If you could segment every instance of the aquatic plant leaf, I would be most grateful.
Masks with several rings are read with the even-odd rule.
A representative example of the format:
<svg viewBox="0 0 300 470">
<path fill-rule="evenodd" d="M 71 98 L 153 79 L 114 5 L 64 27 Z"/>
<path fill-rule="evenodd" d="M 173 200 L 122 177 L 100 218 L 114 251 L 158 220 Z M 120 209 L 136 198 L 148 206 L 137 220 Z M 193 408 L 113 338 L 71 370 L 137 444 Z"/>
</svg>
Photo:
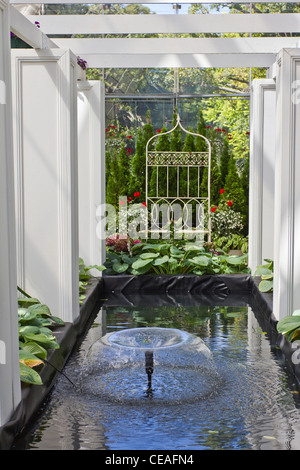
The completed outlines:
<svg viewBox="0 0 300 470">
<path fill-rule="evenodd" d="M 22 382 L 31 384 L 36 385 L 42 385 L 42 381 L 40 376 L 36 371 L 21 362 L 19 363 L 20 369 L 20 377 Z"/>
</svg>

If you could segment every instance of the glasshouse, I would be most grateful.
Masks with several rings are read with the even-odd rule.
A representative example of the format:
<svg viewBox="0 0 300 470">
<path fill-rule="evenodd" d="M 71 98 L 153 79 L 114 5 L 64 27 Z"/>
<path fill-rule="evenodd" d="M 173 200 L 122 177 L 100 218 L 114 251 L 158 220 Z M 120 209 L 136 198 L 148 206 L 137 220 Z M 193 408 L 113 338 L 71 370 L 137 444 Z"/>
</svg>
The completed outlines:
<svg viewBox="0 0 300 470">
<path fill-rule="evenodd" d="M 140 5 L 137 0 L 83 3 L 78 0 L 31 0 L 0 0 L 0 164 L 1 254 L 0 315 L 0 450 L 102 450 L 108 464 L 138 464 L 139 451 L 150 451 L 148 464 L 161 464 L 164 450 L 170 463 L 196 463 L 199 450 L 300 450 L 300 263 L 300 171 L 300 4 L 296 2 L 219 0 L 190 1 L 150 0 Z M 122 460 L 122 451 L 131 451 L 132 462 Z"/>
</svg>

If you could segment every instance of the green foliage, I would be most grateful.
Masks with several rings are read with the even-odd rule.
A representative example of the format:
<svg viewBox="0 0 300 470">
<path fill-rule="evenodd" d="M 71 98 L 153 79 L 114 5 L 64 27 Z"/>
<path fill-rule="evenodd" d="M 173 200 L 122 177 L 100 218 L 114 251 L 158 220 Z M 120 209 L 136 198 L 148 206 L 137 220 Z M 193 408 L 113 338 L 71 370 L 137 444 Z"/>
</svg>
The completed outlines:
<svg viewBox="0 0 300 470">
<path fill-rule="evenodd" d="M 64 325 L 64 322 L 59 318 L 52 315 L 48 306 L 40 303 L 38 299 L 29 297 L 26 293 L 27 297 L 18 299 L 18 313 L 19 335 L 19 349 L 20 371 L 20 378 L 23 383 L 38 385 L 42 385 L 42 381 L 39 373 L 34 368 L 41 366 L 47 358 L 47 351 L 50 349 L 58 349 L 59 345 L 56 338 L 53 334 L 53 330 L 58 326 Z M 18 290 L 23 292 L 19 287 Z"/>
<path fill-rule="evenodd" d="M 295 310 L 292 315 L 284 317 L 284 318 L 280 320 L 277 324 L 277 331 L 286 337 L 288 341 L 292 342 L 300 339 L 300 310 Z"/>
<path fill-rule="evenodd" d="M 219 237 L 215 237 L 213 238 L 214 250 L 218 252 L 222 252 L 227 253 L 231 250 L 241 250 L 244 254 L 248 253 L 248 237 L 244 237 L 240 235 L 236 234 L 232 234 L 228 236 Z"/>
<path fill-rule="evenodd" d="M 239 256 L 216 255 L 207 251 L 199 245 L 185 242 L 176 247 L 171 243 L 140 243 L 132 247 L 130 254 L 124 253 L 117 253 L 113 251 L 108 251 L 105 265 L 107 269 L 107 274 L 114 274 L 125 273 L 134 275 L 149 274 L 193 274 L 197 275 L 212 274 L 244 273 L 249 272 L 247 264 L 247 255 Z"/>
<path fill-rule="evenodd" d="M 88 281 L 95 277 L 89 272 L 91 269 L 95 269 L 100 272 L 104 270 L 105 270 L 105 266 L 101 265 L 92 265 L 86 266 L 83 259 L 79 257 L 79 302 L 81 305 L 86 297 L 84 294 L 86 289 L 88 285 Z"/>
<path fill-rule="evenodd" d="M 261 277 L 261 281 L 259 284 L 259 288 L 261 292 L 268 293 L 273 291 L 273 261 L 269 259 L 265 259 L 266 263 L 258 266 L 254 272 L 254 276 L 259 276 Z"/>
</svg>

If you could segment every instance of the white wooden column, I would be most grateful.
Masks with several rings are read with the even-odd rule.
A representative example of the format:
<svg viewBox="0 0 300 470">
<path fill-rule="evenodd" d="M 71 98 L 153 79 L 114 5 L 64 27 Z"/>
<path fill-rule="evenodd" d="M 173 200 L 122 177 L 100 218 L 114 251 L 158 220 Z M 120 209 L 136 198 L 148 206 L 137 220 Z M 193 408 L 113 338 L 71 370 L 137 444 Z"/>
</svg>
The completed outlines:
<svg viewBox="0 0 300 470">
<path fill-rule="evenodd" d="M 300 187 L 299 183 L 300 179 L 300 49 L 283 49 L 278 55 L 277 59 L 276 76 L 277 102 L 276 151 L 275 186 L 275 230 L 274 253 L 274 282 L 273 303 L 274 313 L 277 319 L 292 314 L 295 309 L 300 309 Z"/>
<path fill-rule="evenodd" d="M 100 81 L 80 81 L 78 84 L 78 141 L 79 195 L 79 254 L 83 259 L 86 265 L 102 264 L 105 260 L 105 239 L 100 240 L 96 232 L 97 224 L 96 213 L 97 207 L 101 204 L 105 204 L 105 105 L 104 84 Z M 95 271 L 95 275 L 99 276 L 99 271 Z"/>
<path fill-rule="evenodd" d="M 16 252 L 15 237 L 14 192 L 13 158 L 12 145 L 11 87 L 10 54 L 9 4 L 5 0 L 0 0 L 0 144 L 0 212 L 1 218 L 0 241 L 0 257 L 1 261 L 0 270 L 0 426 L 5 424 L 21 399 L 21 392 L 19 368 L 18 335 L 17 300 Z"/>
<path fill-rule="evenodd" d="M 77 131 L 77 58 L 68 50 L 23 50 L 17 49 L 12 51 L 13 113 L 15 149 L 16 209 L 18 268 L 18 283 L 30 295 L 36 297 L 49 306 L 53 314 L 71 322 L 79 315 L 78 244 L 78 190 Z"/>
<path fill-rule="evenodd" d="M 257 79 L 252 81 L 251 98 L 250 137 L 250 165 L 249 204 L 249 250 L 248 263 L 253 273 L 257 266 L 263 263 L 265 259 L 274 259 L 274 191 L 275 157 L 276 115 L 276 88 L 275 81 L 271 79 Z"/>
</svg>

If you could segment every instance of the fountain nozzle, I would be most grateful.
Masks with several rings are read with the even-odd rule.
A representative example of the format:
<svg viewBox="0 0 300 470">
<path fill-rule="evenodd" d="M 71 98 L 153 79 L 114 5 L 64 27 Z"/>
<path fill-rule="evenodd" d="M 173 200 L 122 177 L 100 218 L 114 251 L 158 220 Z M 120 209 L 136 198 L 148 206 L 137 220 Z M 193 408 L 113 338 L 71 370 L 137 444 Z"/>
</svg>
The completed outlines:
<svg viewBox="0 0 300 470">
<path fill-rule="evenodd" d="M 145 354 L 145 369 L 148 376 L 148 392 L 152 391 L 151 390 L 151 378 L 153 371 L 153 352 L 151 351 L 146 351 Z"/>
</svg>

